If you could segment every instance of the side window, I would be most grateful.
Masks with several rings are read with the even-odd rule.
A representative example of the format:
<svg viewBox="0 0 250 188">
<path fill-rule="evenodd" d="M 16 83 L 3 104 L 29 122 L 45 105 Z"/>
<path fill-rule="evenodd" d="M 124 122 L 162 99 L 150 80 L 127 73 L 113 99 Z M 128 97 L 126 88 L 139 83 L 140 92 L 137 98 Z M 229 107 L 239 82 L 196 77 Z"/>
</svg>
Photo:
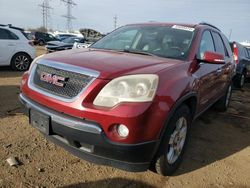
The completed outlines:
<svg viewBox="0 0 250 188">
<path fill-rule="evenodd" d="M 231 48 L 230 45 L 229 41 L 228 40 L 225 35 L 221 34 L 222 38 L 224 43 L 229 56 L 232 56 L 233 53 Z"/>
<path fill-rule="evenodd" d="M 247 58 L 249 58 L 249 54 L 248 53 L 247 48 L 244 48 L 245 56 Z"/>
<path fill-rule="evenodd" d="M 225 47 L 221 38 L 219 34 L 215 32 L 212 32 L 212 33 L 214 40 L 215 44 L 215 48 L 216 52 L 217 52 L 225 56 L 229 56 L 228 55 L 225 50 Z"/>
<path fill-rule="evenodd" d="M 0 29 L 0 39 L 8 39 L 8 34 L 5 29 Z"/>
<path fill-rule="evenodd" d="M 54 39 L 54 36 L 50 34 L 49 35 L 48 34 L 49 38 Z"/>
<path fill-rule="evenodd" d="M 0 39 L 7 40 L 15 40 L 19 38 L 13 33 L 5 29 L 1 29 L 0 27 Z"/>
<path fill-rule="evenodd" d="M 202 36 L 202 37 L 199 48 L 198 58 L 201 59 L 202 59 L 205 51 L 210 51 L 215 52 L 215 50 L 213 40 L 210 32 L 209 31 L 205 31 Z"/>
<path fill-rule="evenodd" d="M 238 44 L 237 46 L 238 48 L 238 54 L 240 58 L 241 56 L 241 58 L 245 56 L 244 46 L 243 48 L 242 46 Z"/>
<path fill-rule="evenodd" d="M 18 35 L 16 35 L 12 32 L 11 31 L 7 31 L 9 34 L 10 39 L 9 37 L 9 39 L 15 40 L 20 39 L 16 36 Z"/>
</svg>

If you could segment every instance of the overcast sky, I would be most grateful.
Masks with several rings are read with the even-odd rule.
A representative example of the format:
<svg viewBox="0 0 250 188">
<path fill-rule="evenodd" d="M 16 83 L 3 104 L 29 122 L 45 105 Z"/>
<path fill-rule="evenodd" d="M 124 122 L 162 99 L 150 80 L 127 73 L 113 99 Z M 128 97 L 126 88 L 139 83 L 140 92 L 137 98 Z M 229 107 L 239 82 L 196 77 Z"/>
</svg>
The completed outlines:
<svg viewBox="0 0 250 188">
<path fill-rule="evenodd" d="M 118 25 L 121 26 L 130 23 L 154 21 L 165 22 L 197 23 L 204 21 L 214 24 L 222 30 L 226 36 L 229 36 L 231 28 L 232 29 L 231 40 L 241 41 L 250 40 L 250 0 L 87 0 L 74 0 L 78 5 L 72 8 L 72 13 L 76 20 L 73 20 L 73 29 L 86 28 L 92 28 L 102 32 L 109 32 L 114 29 L 113 16 L 118 15 Z M 42 19 L 41 8 L 37 5 L 42 3 L 42 0 L 0 0 L 0 23 L 4 24 L 11 23 L 14 25 L 25 28 L 30 27 L 37 27 L 42 25 Z M 66 27 L 66 19 L 60 16 L 66 14 L 66 6 L 59 0 L 51 0 L 50 5 L 54 8 L 51 11 L 51 17 L 49 23 L 50 28 L 57 30 L 64 30 Z"/>
</svg>

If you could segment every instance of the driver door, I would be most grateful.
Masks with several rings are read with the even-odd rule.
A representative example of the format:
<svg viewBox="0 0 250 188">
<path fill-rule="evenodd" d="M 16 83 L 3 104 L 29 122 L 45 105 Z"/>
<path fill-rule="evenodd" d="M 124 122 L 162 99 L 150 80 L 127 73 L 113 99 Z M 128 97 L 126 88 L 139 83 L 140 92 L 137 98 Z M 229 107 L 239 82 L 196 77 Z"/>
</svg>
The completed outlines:
<svg viewBox="0 0 250 188">
<path fill-rule="evenodd" d="M 205 110 L 208 106 L 213 103 L 217 95 L 219 86 L 217 85 L 219 84 L 218 79 L 218 74 L 220 67 L 220 65 L 214 64 L 209 64 L 205 62 L 201 61 L 196 63 L 198 63 L 197 69 L 194 73 L 194 76 L 199 79 L 198 84 L 198 89 L 199 93 L 198 97 L 199 103 L 200 105 L 198 110 L 201 111 Z M 215 48 L 212 36 L 210 31 L 206 29 L 202 35 L 202 37 L 200 43 L 199 49 L 197 53 L 197 59 L 203 59 L 204 52 L 207 51 L 215 52 Z"/>
</svg>

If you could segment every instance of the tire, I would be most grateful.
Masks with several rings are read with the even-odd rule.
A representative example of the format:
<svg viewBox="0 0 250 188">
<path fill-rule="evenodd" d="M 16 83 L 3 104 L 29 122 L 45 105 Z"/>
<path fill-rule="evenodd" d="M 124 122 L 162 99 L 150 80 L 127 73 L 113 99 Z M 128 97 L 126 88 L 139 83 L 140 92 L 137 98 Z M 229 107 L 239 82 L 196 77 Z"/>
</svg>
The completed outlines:
<svg viewBox="0 0 250 188">
<path fill-rule="evenodd" d="M 39 46 L 44 46 L 45 45 L 45 41 L 40 39 L 38 42 Z"/>
<path fill-rule="evenodd" d="M 11 60 L 11 68 L 16 71 L 24 71 L 28 70 L 31 63 L 31 59 L 29 55 L 25 53 L 18 53 L 14 55 Z"/>
<path fill-rule="evenodd" d="M 237 88 L 241 88 L 239 89 L 243 88 L 243 87 L 245 83 L 246 77 L 244 72 L 241 74 L 237 75 L 234 81 L 234 86 Z"/>
<path fill-rule="evenodd" d="M 177 109 L 166 126 L 167 126 L 165 133 L 160 146 L 155 164 L 155 169 L 158 174 L 165 176 L 170 176 L 176 171 L 180 164 L 182 160 L 189 136 L 189 132 L 192 120 L 192 118 L 190 110 L 187 105 L 182 104 L 178 109 Z M 179 124 L 179 128 L 177 127 Z M 180 134 L 182 135 L 180 138 Z"/>
<path fill-rule="evenodd" d="M 216 109 L 221 112 L 225 112 L 227 110 L 230 103 L 230 101 L 232 93 L 232 84 L 230 84 L 227 89 L 225 94 L 219 99 L 215 105 Z"/>
</svg>

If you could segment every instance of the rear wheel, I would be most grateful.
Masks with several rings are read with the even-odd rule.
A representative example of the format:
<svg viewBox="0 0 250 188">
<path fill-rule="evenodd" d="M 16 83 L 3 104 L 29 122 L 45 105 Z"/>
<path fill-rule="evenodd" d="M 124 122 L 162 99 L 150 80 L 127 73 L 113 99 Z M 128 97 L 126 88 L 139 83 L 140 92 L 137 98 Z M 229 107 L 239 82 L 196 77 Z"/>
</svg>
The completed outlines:
<svg viewBox="0 0 250 188">
<path fill-rule="evenodd" d="M 39 39 L 38 44 L 41 46 L 45 45 L 45 41 L 44 40 L 40 40 Z"/>
<path fill-rule="evenodd" d="M 24 71 L 28 70 L 29 67 L 31 63 L 31 59 L 29 55 L 25 53 L 19 53 L 15 54 L 12 58 L 11 63 L 11 67 L 13 70 L 20 71 Z"/>
<path fill-rule="evenodd" d="M 166 176 L 168 175 L 172 175 L 176 170 L 180 164 L 181 163 L 184 152 L 187 142 L 189 134 L 189 130 L 191 123 L 191 114 L 189 109 L 187 105 L 181 105 L 175 112 L 168 125 L 166 125 L 167 127 L 164 137 L 160 146 L 158 156 L 155 164 L 155 168 L 158 174 Z"/>
<path fill-rule="evenodd" d="M 228 87 L 228 88 L 224 96 L 220 99 L 219 100 L 216 104 L 216 108 L 220 111 L 222 112 L 226 111 L 229 105 L 232 93 L 232 87 L 231 83 Z"/>
<path fill-rule="evenodd" d="M 237 75 L 235 80 L 234 81 L 234 85 L 238 88 L 242 88 L 244 86 L 246 78 L 245 73 L 244 71 L 242 74 Z"/>
</svg>

